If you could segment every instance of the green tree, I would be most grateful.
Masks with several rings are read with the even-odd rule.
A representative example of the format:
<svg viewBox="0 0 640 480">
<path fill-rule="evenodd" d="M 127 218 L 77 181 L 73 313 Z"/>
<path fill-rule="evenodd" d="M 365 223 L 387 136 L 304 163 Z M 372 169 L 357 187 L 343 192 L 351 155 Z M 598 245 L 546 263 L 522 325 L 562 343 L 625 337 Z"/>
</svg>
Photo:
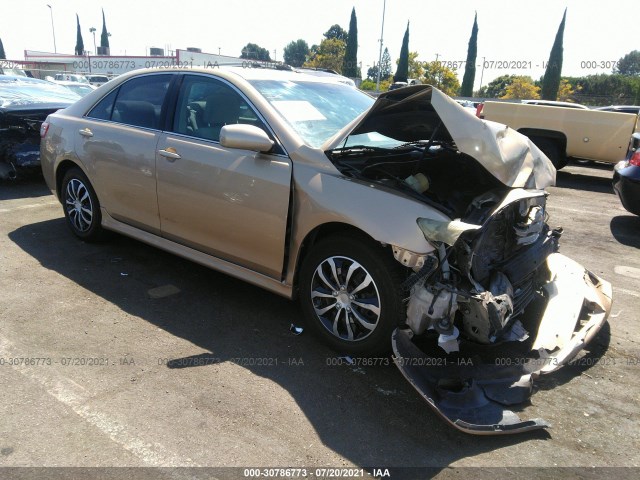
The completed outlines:
<svg viewBox="0 0 640 480">
<path fill-rule="evenodd" d="M 103 26 L 102 28 L 100 46 L 109 48 L 110 47 L 109 42 L 109 37 L 110 35 L 107 30 L 106 26 L 106 22 L 103 8 L 102 10 L 103 22 Z"/>
<path fill-rule="evenodd" d="M 387 47 L 384 49 L 380 66 L 381 72 L 380 70 L 381 79 L 387 79 L 391 76 L 392 72 L 392 64 L 390 55 Z"/>
<path fill-rule="evenodd" d="M 451 96 L 456 95 L 460 87 L 460 84 L 455 69 L 448 69 L 442 62 L 436 61 L 431 62 L 425 62 L 423 65 L 425 72 L 423 79 L 423 83 L 429 84 L 441 90 L 446 94 Z"/>
<path fill-rule="evenodd" d="M 419 79 L 424 75 L 424 70 L 423 63 L 417 60 L 418 52 L 410 52 L 408 62 L 408 72 L 407 79 Z M 400 62 L 397 60 L 397 64 Z"/>
<path fill-rule="evenodd" d="M 618 74 L 627 75 L 633 75 L 637 76 L 640 75 L 640 51 L 634 50 L 619 59 L 617 66 L 614 68 L 613 72 Z"/>
<path fill-rule="evenodd" d="M 373 80 L 370 78 L 368 78 L 362 81 L 359 88 L 362 90 L 370 91 L 376 89 L 376 83 L 375 78 L 377 78 L 377 73 Z"/>
<path fill-rule="evenodd" d="M 338 24 L 335 24 L 330 27 L 328 31 L 322 35 L 327 39 L 337 39 L 346 42 L 348 37 L 348 33 Z"/>
<path fill-rule="evenodd" d="M 245 59 L 251 59 L 261 61 L 271 61 L 270 55 L 268 50 L 254 43 L 247 43 L 242 49 L 240 58 Z"/>
<path fill-rule="evenodd" d="M 506 94 L 506 88 L 516 77 L 516 75 L 503 75 L 498 77 L 493 80 L 487 85 L 482 87 L 478 93 L 478 97 L 493 98 L 499 98 Z"/>
<path fill-rule="evenodd" d="M 82 36 L 81 31 L 78 14 L 76 14 L 77 20 L 77 38 L 75 48 L 75 54 L 78 55 L 83 55 L 84 53 L 84 45 Z"/>
<path fill-rule="evenodd" d="M 560 84 L 561 74 L 563 59 L 563 39 L 566 17 L 566 7 L 551 50 L 548 63 L 545 70 L 542 87 L 542 99 L 549 100 L 556 100 Z"/>
<path fill-rule="evenodd" d="M 518 76 L 505 88 L 505 95 L 499 98 L 506 99 L 540 99 L 540 88 L 534 85 L 534 84 L 530 77 L 522 76 Z"/>
<path fill-rule="evenodd" d="M 396 72 L 394 76 L 394 82 L 408 82 L 409 58 L 409 23 L 408 21 L 406 30 L 403 39 L 400 55 L 397 66 Z"/>
<path fill-rule="evenodd" d="M 6 59 L 6 56 L 2 42 L 1 38 L 0 40 L 0 59 Z"/>
<path fill-rule="evenodd" d="M 298 39 L 298 40 L 290 42 L 284 49 L 284 59 L 285 63 L 294 67 L 301 67 L 304 63 L 309 55 L 310 52 L 309 47 L 306 41 L 302 39 Z"/>
<path fill-rule="evenodd" d="M 566 79 L 575 91 L 572 98 L 577 102 L 587 105 L 633 104 L 640 104 L 640 76 L 625 75 L 619 74 L 599 74 L 582 77 L 566 77 Z"/>
<path fill-rule="evenodd" d="M 367 70 L 367 79 L 373 80 L 375 81 L 377 80 L 378 70 L 379 69 L 378 65 L 374 65 Z"/>
<path fill-rule="evenodd" d="M 477 21 L 477 13 L 475 14 L 470 40 L 468 44 L 468 49 L 463 80 L 460 92 L 460 96 L 465 97 L 473 97 L 473 86 L 475 78 L 476 69 L 477 47 L 478 26 Z"/>
<path fill-rule="evenodd" d="M 305 67 L 322 68 L 333 70 L 339 73 L 342 73 L 342 68 L 346 47 L 345 42 L 336 38 L 328 38 L 323 40 L 311 57 L 304 65 Z"/>
<path fill-rule="evenodd" d="M 357 25 L 357 20 L 355 11 L 355 7 L 352 10 L 347 39 L 342 71 L 343 75 L 347 77 L 354 78 L 359 76 L 359 69 L 357 63 L 358 36 Z"/>
<path fill-rule="evenodd" d="M 581 89 L 578 85 L 575 90 L 572 85 L 568 79 L 562 78 L 560 84 L 558 94 L 558 101 L 571 101 L 574 94 Z"/>
</svg>

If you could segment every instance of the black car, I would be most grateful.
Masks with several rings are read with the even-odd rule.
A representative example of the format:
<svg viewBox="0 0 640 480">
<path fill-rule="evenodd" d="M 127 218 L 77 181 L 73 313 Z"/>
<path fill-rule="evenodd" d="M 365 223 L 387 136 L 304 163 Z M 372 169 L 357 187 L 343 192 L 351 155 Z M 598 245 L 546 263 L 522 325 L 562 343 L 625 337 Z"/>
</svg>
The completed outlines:
<svg viewBox="0 0 640 480">
<path fill-rule="evenodd" d="M 45 81 L 22 76 L 0 75 L 0 180 L 13 179 L 21 173 L 40 170 L 40 126 L 47 116 L 74 103 L 81 97 L 64 87 Z"/>
<path fill-rule="evenodd" d="M 613 188 L 619 197 L 624 208 L 633 214 L 640 215 L 640 133 L 634 133 L 632 137 L 628 154 L 626 159 L 618 163 L 614 168 L 613 183 Z"/>
</svg>

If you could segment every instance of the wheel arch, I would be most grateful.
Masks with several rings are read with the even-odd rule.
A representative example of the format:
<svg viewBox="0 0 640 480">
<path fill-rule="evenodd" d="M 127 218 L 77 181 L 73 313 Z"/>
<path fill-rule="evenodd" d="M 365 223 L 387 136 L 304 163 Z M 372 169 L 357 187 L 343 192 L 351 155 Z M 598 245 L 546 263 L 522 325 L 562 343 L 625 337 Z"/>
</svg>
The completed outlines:
<svg viewBox="0 0 640 480">
<path fill-rule="evenodd" d="M 80 169 L 86 176 L 87 173 L 82 166 L 75 162 L 69 159 L 65 159 L 60 162 L 57 166 L 55 172 L 55 179 L 56 195 L 59 201 L 63 200 L 62 199 L 61 194 L 62 182 L 66 174 L 70 169 L 75 168 Z"/>
<path fill-rule="evenodd" d="M 303 262 L 306 257 L 315 245 L 324 239 L 338 234 L 348 236 L 356 236 L 373 245 L 377 245 L 383 253 L 387 253 L 393 255 L 389 245 L 385 245 L 383 242 L 377 241 L 365 231 L 350 224 L 341 222 L 329 222 L 317 226 L 308 232 L 301 243 L 298 253 L 294 261 L 292 292 L 292 298 L 296 301 L 298 294 L 298 290 L 300 270 Z M 390 251 L 384 252 L 385 248 Z"/>
<path fill-rule="evenodd" d="M 535 138 L 543 138 L 555 141 L 560 147 L 563 154 L 566 156 L 567 143 L 567 139 L 566 135 L 562 132 L 551 130 L 532 128 L 522 128 L 517 131 L 533 140 Z"/>
</svg>

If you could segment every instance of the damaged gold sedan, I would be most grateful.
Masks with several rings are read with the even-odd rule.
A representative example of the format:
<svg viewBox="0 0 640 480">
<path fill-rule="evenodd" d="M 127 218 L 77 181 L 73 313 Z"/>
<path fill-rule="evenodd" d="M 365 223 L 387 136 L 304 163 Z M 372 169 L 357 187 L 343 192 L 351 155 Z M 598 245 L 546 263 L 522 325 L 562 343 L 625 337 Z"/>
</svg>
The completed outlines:
<svg viewBox="0 0 640 480">
<path fill-rule="evenodd" d="M 436 89 L 422 84 L 382 94 L 376 102 L 363 93 L 336 80 L 262 68 L 227 68 L 131 72 L 86 96 L 71 107 L 51 115 L 43 125 L 42 168 L 47 183 L 61 201 L 70 230 L 85 241 L 99 238 L 104 229 L 119 232 L 290 298 L 298 298 L 309 328 L 336 350 L 350 354 L 375 355 L 393 350 L 397 367 L 436 412 L 460 430 L 480 434 L 513 433 L 547 426 L 543 420 L 521 421 L 507 406 L 523 402 L 531 395 L 533 379 L 570 361 L 603 326 L 611 307 L 611 286 L 557 251 L 561 231 L 547 225 L 545 188 L 555 181 L 555 170 L 547 158 L 525 137 L 504 126 L 480 120 Z"/>
</svg>

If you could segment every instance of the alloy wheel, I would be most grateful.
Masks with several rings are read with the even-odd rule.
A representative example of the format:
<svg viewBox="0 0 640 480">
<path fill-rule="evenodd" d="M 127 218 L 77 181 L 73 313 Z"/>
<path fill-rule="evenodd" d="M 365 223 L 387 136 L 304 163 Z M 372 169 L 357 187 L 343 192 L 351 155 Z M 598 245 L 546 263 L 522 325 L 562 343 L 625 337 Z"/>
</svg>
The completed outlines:
<svg viewBox="0 0 640 480">
<path fill-rule="evenodd" d="M 72 178 L 67 184 L 65 198 L 65 207 L 70 221 L 77 231 L 82 232 L 86 232 L 91 228 L 93 217 L 93 204 L 88 189 L 82 181 L 76 178 Z"/>
<path fill-rule="evenodd" d="M 315 270 L 311 283 L 311 300 L 315 312 L 324 327 L 335 336 L 343 340 L 352 341 L 359 341 L 368 337 L 376 328 L 380 320 L 381 304 L 379 292 L 375 282 L 367 270 L 360 264 L 351 258 L 339 256 L 332 256 L 322 261 Z"/>
</svg>

